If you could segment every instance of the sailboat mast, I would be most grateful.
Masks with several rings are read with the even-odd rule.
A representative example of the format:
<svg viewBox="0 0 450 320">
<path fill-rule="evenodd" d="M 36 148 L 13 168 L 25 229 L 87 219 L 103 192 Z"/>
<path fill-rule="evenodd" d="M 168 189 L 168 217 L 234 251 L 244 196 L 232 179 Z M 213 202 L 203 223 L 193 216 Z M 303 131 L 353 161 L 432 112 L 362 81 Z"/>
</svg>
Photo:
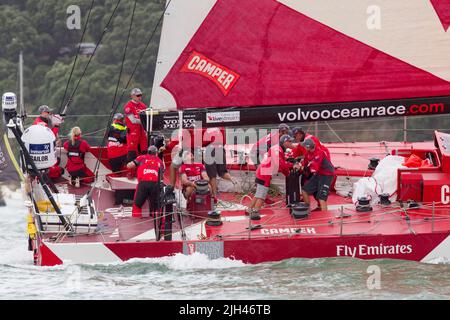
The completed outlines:
<svg viewBox="0 0 450 320">
<path fill-rule="evenodd" d="M 24 102 L 23 91 L 23 57 L 22 50 L 19 55 L 19 99 L 20 115 L 21 117 L 25 116 Z"/>
</svg>

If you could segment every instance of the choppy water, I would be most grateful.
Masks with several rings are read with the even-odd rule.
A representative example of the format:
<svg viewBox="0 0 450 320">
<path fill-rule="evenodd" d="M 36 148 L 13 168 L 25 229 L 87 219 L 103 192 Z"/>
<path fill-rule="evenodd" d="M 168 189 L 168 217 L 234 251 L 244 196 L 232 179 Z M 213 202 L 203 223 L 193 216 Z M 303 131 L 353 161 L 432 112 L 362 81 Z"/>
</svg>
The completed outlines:
<svg viewBox="0 0 450 320">
<path fill-rule="evenodd" d="M 125 263 L 105 265 L 69 265 L 53 267 L 38 267 L 33 265 L 31 253 L 27 251 L 25 212 L 19 201 L 10 202 L 9 207 L 0 207 L 0 299 L 178 299 L 222 299 L 226 300 L 245 299 L 417 299 L 450 299 L 450 263 L 432 264 L 387 260 L 365 261 L 350 259 L 292 259 L 280 262 L 250 265 L 228 259 L 210 260 L 205 256 L 197 254 L 190 256 L 179 255 L 165 258 L 133 260 Z M 369 275 L 366 269 L 372 265 L 377 265 L 381 272 L 380 289 L 368 289 L 367 282 Z"/>
</svg>

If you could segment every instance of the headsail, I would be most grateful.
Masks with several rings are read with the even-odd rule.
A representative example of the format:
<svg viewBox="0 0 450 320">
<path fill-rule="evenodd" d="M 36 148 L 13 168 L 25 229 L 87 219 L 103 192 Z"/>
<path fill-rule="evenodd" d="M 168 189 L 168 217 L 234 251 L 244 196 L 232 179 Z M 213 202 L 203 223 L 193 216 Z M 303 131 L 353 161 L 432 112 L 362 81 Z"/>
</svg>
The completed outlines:
<svg viewBox="0 0 450 320">
<path fill-rule="evenodd" d="M 221 108 L 255 106 L 307 106 L 311 108 L 332 110 L 332 104 L 339 109 L 342 104 L 358 102 L 350 107 L 374 107 L 369 116 L 399 116 L 450 112 L 449 96 L 450 92 L 450 35 L 446 24 L 450 1 L 429 1 L 419 0 L 403 1 L 381 0 L 375 6 L 371 0 L 301 0 L 199 0 L 191 1 L 173 0 L 165 18 L 151 105 L 158 109 Z M 391 115 L 375 107 L 404 106 L 398 110 L 390 109 Z M 353 115 L 344 113 L 343 118 L 358 118 L 356 110 Z M 300 119 L 296 121 L 324 120 L 320 117 L 314 119 Z M 177 29 L 177 39 L 170 33 Z M 373 105 L 367 101 L 382 101 Z M 331 115 L 328 119 L 340 119 Z M 404 103 L 402 99 L 413 99 Z"/>
</svg>

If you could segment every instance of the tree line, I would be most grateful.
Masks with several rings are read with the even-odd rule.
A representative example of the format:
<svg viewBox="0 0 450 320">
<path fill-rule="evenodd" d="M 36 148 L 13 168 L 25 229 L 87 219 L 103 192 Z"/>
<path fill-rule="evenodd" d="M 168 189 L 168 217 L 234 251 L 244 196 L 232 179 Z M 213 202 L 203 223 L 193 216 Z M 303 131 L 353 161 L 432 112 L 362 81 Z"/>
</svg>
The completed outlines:
<svg viewBox="0 0 450 320">
<path fill-rule="evenodd" d="M 37 114 L 38 106 L 45 104 L 57 111 L 60 107 L 84 27 L 92 0 L 3 0 L 0 6 L 0 69 L 0 92 L 12 91 L 18 93 L 18 54 L 23 51 L 24 63 L 24 98 L 27 114 Z M 84 132 L 93 132 L 106 127 L 108 117 L 95 116 L 109 114 L 112 105 L 134 4 L 134 0 L 121 0 L 114 17 L 74 96 L 61 132 L 66 135 L 73 125 L 79 125 Z M 123 72 L 120 80 L 119 97 L 126 84 L 152 32 L 164 9 L 165 0 L 138 0 L 136 9 Z M 144 89 L 144 102 L 149 103 L 161 29 L 160 25 L 136 72 L 129 88 L 138 87 Z M 95 0 L 83 42 L 97 44 L 118 0 Z M 75 87 L 90 57 L 89 55 L 79 55 L 67 92 L 66 100 Z M 80 8 L 80 16 L 81 28 L 71 30 L 66 23 L 71 17 L 68 7 L 74 5 Z M 129 99 L 128 89 L 119 108 Z M 76 115 L 93 115 L 89 117 L 80 117 Z M 29 118 L 27 124 L 34 120 Z"/>
</svg>

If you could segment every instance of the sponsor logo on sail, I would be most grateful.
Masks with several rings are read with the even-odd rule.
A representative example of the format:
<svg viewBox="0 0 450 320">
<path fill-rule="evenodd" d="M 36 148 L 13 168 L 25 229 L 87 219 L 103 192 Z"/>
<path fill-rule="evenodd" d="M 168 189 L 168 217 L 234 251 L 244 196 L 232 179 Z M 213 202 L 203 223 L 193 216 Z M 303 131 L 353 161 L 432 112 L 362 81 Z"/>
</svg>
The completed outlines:
<svg viewBox="0 0 450 320">
<path fill-rule="evenodd" d="M 207 78 L 214 82 L 216 85 L 222 92 L 226 97 L 229 93 L 236 83 L 240 76 L 235 72 L 228 68 L 214 61 L 195 51 L 194 50 L 185 63 L 180 71 L 185 72 L 195 73 Z"/>
<path fill-rule="evenodd" d="M 221 112 L 207 113 L 206 120 L 207 123 L 213 123 L 232 122 L 239 122 L 240 120 L 240 113 L 239 111 L 235 111 L 233 112 Z"/>
</svg>

